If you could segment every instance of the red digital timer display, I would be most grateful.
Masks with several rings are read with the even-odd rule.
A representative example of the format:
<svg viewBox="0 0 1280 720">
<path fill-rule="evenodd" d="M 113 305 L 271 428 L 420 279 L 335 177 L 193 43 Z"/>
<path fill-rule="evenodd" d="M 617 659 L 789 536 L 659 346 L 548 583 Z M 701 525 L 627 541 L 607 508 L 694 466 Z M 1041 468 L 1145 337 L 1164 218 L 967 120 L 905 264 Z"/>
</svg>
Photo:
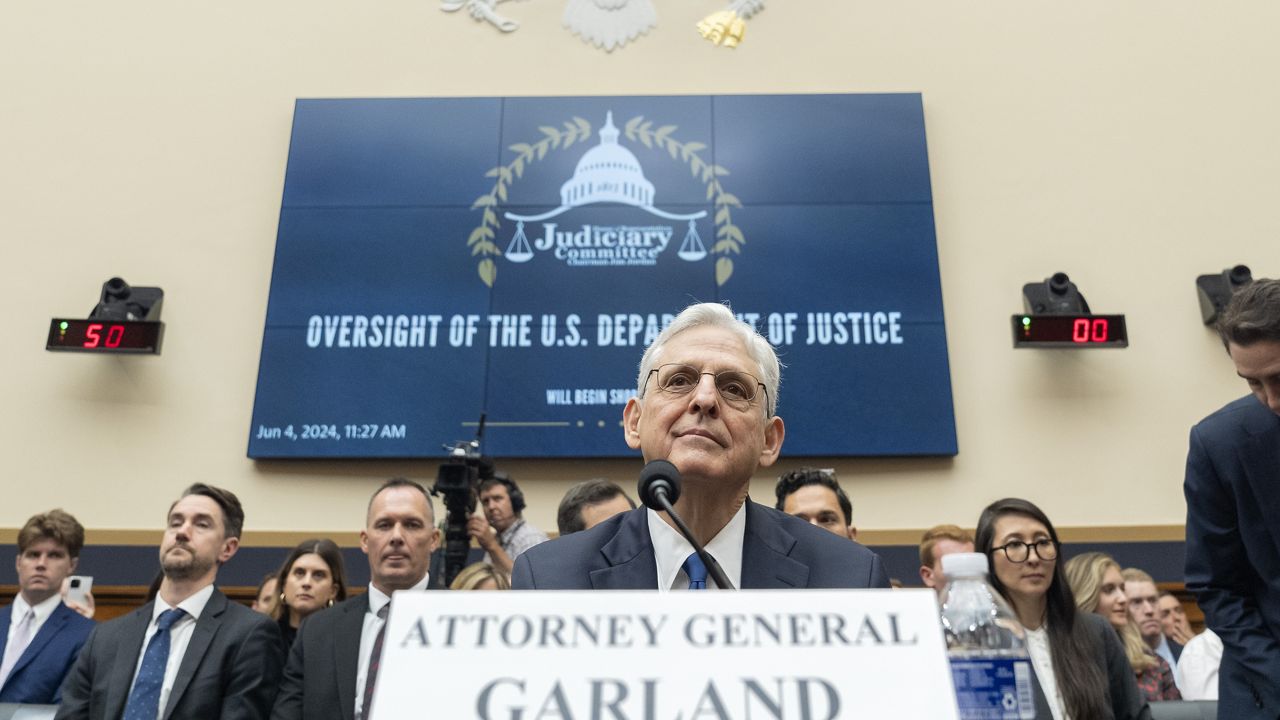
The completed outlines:
<svg viewBox="0 0 1280 720">
<path fill-rule="evenodd" d="M 163 323 L 155 321 L 118 321 L 55 319 L 51 321 L 46 347 L 47 350 L 98 353 L 116 353 L 159 354 L 163 335 Z"/>
<path fill-rule="evenodd" d="M 1015 348 L 1059 348 L 1076 349 L 1099 348 L 1123 348 L 1128 346 L 1127 328 L 1124 315 L 1102 315 L 1083 314 L 1079 315 L 1012 315 L 1013 344 Z"/>
</svg>

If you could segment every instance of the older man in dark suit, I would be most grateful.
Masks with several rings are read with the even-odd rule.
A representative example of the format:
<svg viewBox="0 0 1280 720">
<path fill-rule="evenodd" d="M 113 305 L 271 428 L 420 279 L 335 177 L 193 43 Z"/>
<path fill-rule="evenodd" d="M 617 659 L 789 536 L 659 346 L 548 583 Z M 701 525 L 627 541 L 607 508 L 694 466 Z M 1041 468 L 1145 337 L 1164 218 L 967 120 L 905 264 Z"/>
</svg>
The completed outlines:
<svg viewBox="0 0 1280 720">
<path fill-rule="evenodd" d="M 683 476 L 683 489 L 675 508 L 719 565 L 733 588 L 851 588 L 888 587 L 889 582 L 879 558 L 864 547 L 774 509 L 751 502 L 746 495 L 754 472 L 775 462 L 783 443 L 784 423 L 776 414 L 780 367 L 772 346 L 750 326 L 739 321 L 724 304 L 704 303 L 688 307 L 652 342 L 641 360 L 636 396 L 629 401 L 623 413 L 624 438 L 631 448 L 641 450 L 645 460 L 668 459 Z M 512 585 L 527 589 L 714 589 L 714 580 L 667 514 L 642 508 L 616 516 L 590 530 L 536 546 L 516 559 Z"/>
<path fill-rule="evenodd" d="M 84 541 L 84 529 L 74 517 L 59 509 L 31 517 L 19 532 L 16 565 L 19 583 L 19 592 L 12 605 L 0 610 L 0 696 L 0 703 L 55 704 L 60 702 L 59 688 L 94 626 L 94 622 L 66 606 L 60 596 L 61 584 L 75 571 Z"/>
<path fill-rule="evenodd" d="M 1260 280 L 1238 291 L 1222 315 L 1218 328 L 1239 376 L 1247 382 L 1253 394 L 1234 401 L 1196 425 L 1191 432 L 1184 489 L 1187 503 L 1187 585 L 1205 612 L 1208 627 L 1222 638 L 1223 652 L 1219 676 L 1219 717 L 1239 720 L 1280 718 L 1280 521 L 1280 375 L 1280 280 Z"/>
<path fill-rule="evenodd" d="M 203 484 L 191 485 L 171 507 L 160 550 L 163 579 L 155 600 L 130 614 L 96 627 L 62 687 L 63 701 L 56 718 L 72 720 L 170 720 L 258 719 L 267 717 L 277 689 L 283 660 L 278 626 L 268 618 L 230 601 L 214 586 L 218 568 L 236 553 L 245 516 L 238 500 L 231 492 Z"/>
<path fill-rule="evenodd" d="M 391 595 L 397 590 L 428 590 L 430 559 L 440 540 L 429 495 L 420 484 L 398 477 L 384 483 L 374 492 L 368 508 L 365 529 L 361 531 L 361 547 L 368 557 L 371 581 L 367 592 L 307 618 L 300 629 L 289 656 L 280 693 L 272 713 L 273 720 L 310 720 L 317 718 L 356 720 L 369 715 Z"/>
</svg>

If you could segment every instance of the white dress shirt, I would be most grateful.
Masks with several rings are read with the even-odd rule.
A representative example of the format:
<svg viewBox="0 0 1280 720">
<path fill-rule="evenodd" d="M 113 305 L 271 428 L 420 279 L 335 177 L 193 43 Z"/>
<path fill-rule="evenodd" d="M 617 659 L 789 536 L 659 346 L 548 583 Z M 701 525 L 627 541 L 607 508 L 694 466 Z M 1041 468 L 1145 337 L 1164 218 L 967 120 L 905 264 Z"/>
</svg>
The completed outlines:
<svg viewBox="0 0 1280 720">
<path fill-rule="evenodd" d="M 62 602 L 60 595 L 56 593 L 49 598 L 34 606 L 29 605 L 20 592 L 15 598 L 11 608 L 11 622 L 7 632 L 6 648 L 12 642 L 17 628 L 29 609 L 34 610 L 34 619 L 31 634 L 33 640 L 43 625 Z"/>
<path fill-rule="evenodd" d="M 1155 649 L 1155 653 L 1166 661 L 1172 670 L 1175 682 L 1175 686 L 1181 691 L 1181 681 L 1177 672 L 1178 662 L 1174 657 L 1171 647 L 1166 636 L 1162 633 L 1159 645 Z"/>
<path fill-rule="evenodd" d="M 355 717 L 362 717 L 364 694 L 372 652 L 378 632 L 385 622 L 378 617 L 378 612 L 391 601 L 390 597 L 370 583 L 367 593 L 369 606 L 364 617 L 358 660 L 355 700 Z M 420 582 L 411 587 L 408 591 L 425 591 L 429 583 L 429 572 Z"/>
<path fill-rule="evenodd" d="M 1026 630 L 1028 650 L 1039 683 L 1049 705 L 1053 720 L 1069 720 L 1061 693 L 1057 685 L 1052 663 L 1050 643 L 1046 628 L 1042 625 L 1038 630 Z"/>
<path fill-rule="evenodd" d="M 1218 700 L 1219 668 L 1223 653 L 1223 644 L 1219 636 L 1211 630 L 1206 630 L 1190 639 L 1184 647 L 1177 672 L 1175 674 L 1184 700 Z"/>
<path fill-rule="evenodd" d="M 197 622 L 213 593 L 214 585 L 210 584 L 178 604 L 177 608 L 184 610 L 186 614 L 171 626 L 169 632 L 170 645 L 166 667 L 158 705 L 159 713 L 163 715 L 179 668 L 194 631 Z M 148 644 L 157 631 L 156 622 L 160 614 L 172 608 L 157 594 L 154 604 L 151 620 L 144 636 L 135 669 L 134 678 L 130 686 L 131 691 L 142 664 Z"/>
<path fill-rule="evenodd" d="M 692 545 L 673 527 L 668 524 L 656 511 L 649 509 L 647 513 L 648 526 L 654 550 L 659 590 L 687 590 L 689 579 L 682 567 L 688 556 L 694 552 Z M 736 589 L 741 587 L 743 548 L 745 533 L 746 503 L 750 500 L 743 502 L 735 515 L 704 548 L 716 559 L 728 579 Z M 717 589 L 716 583 L 709 574 L 706 580 L 707 589 Z"/>
</svg>

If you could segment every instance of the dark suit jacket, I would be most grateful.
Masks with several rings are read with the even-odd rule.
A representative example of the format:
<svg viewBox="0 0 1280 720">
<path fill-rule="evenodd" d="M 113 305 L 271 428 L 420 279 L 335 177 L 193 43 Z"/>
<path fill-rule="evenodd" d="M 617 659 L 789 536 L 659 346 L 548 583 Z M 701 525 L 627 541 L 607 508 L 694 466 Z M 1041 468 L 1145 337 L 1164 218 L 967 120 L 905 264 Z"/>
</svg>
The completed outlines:
<svg viewBox="0 0 1280 720">
<path fill-rule="evenodd" d="M 1108 684 L 1108 698 L 1110 702 L 1110 714 L 1092 720 L 1150 720 L 1152 716 L 1150 708 L 1137 685 L 1136 676 L 1128 660 L 1119 638 L 1106 619 L 1093 613 L 1078 612 L 1075 621 L 1081 623 L 1092 640 L 1095 661 L 1102 667 Z M 1046 697 L 1033 666 L 1032 671 L 1035 700 L 1036 718 L 1049 719 L 1053 717 Z"/>
<path fill-rule="evenodd" d="M 890 583 L 879 557 L 860 545 L 781 512 L 747 500 L 741 583 L 746 589 L 811 588 L 888 588 Z M 513 587 L 520 589 L 656 589 L 658 585 L 656 563 L 644 507 L 615 516 L 593 528 L 535 546 L 518 557 L 513 570 Z"/>
<path fill-rule="evenodd" d="M 274 621 L 239 604 L 229 602 L 216 588 L 196 623 L 161 720 L 255 720 L 267 717 L 277 690 L 283 659 L 279 632 Z M 147 628 L 152 619 L 153 602 L 129 614 L 102 624 L 94 630 L 62 687 L 63 703 L 55 717 L 82 720 L 114 720 L 121 717 L 128 697 Z"/>
<path fill-rule="evenodd" d="M 1234 401 L 1196 425 L 1191 432 L 1184 487 L 1188 511 L 1186 529 L 1186 587 L 1194 593 L 1210 627 L 1221 637 L 1224 647 L 1219 676 L 1219 717 L 1243 720 L 1280 718 L 1280 418 L 1251 395 Z"/>
<path fill-rule="evenodd" d="M 361 594 L 311 616 L 303 622 L 290 652 L 279 694 L 271 714 L 272 720 L 312 720 L 326 718 L 353 720 L 361 637 L 365 615 L 369 608 L 367 594 Z"/>
<path fill-rule="evenodd" d="M 1168 644 L 1172 655 L 1173 655 L 1175 662 L 1179 660 L 1183 650 L 1184 646 L 1166 637 L 1166 641 Z"/>
<path fill-rule="evenodd" d="M 96 624 L 60 603 L 42 626 L 17 662 L 0 690 L 0 703 L 58 704 L 61 700 L 60 685 Z M 8 639 L 7 630 L 11 621 L 12 606 L 0 609 L 0 658 L 4 655 Z"/>
</svg>

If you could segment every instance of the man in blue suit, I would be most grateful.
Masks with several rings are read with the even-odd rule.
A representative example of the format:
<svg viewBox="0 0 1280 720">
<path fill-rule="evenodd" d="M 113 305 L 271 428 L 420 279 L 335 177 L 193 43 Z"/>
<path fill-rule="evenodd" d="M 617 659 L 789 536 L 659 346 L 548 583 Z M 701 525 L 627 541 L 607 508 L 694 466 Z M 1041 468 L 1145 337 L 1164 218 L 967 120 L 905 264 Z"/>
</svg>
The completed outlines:
<svg viewBox="0 0 1280 720">
<path fill-rule="evenodd" d="M 1184 489 L 1187 503 L 1187 585 L 1205 612 L 1207 625 L 1221 637 L 1224 648 L 1219 677 L 1219 717 L 1240 720 L 1280 718 L 1280 280 L 1260 280 L 1238 291 L 1222 314 L 1218 327 L 1238 374 L 1247 381 L 1253 396 L 1238 399 L 1197 424 L 1191 432 Z"/>
<path fill-rule="evenodd" d="M 63 581 L 74 572 L 84 541 L 84 529 L 72 515 L 58 509 L 31 517 L 19 532 L 16 565 L 20 591 L 13 604 L 0 610 L 0 684 L 0 703 L 56 704 L 60 701 L 60 686 L 95 624 L 63 604 L 59 594 Z"/>
<path fill-rule="evenodd" d="M 776 462 L 783 442 L 784 423 L 776 414 L 780 368 L 771 344 L 722 304 L 704 303 L 690 306 L 653 340 L 641 359 L 636 396 L 628 402 L 623 413 L 624 438 L 631 448 L 641 450 L 644 460 L 667 459 L 680 470 L 684 487 L 675 508 L 723 570 L 731 586 L 738 588 L 847 588 L 888 587 L 889 582 L 879 558 L 864 547 L 774 509 L 751 502 L 747 495 L 753 473 Z M 533 547 L 517 559 L 513 574 L 513 587 L 528 589 L 713 589 L 716 585 L 666 513 L 640 508 L 614 517 L 589 530 Z"/>
</svg>

